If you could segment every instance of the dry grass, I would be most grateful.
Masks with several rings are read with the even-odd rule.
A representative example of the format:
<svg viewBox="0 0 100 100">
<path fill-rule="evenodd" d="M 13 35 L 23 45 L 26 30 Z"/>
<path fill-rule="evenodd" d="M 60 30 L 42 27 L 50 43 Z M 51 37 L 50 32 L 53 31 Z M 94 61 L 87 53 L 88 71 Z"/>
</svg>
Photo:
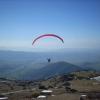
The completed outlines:
<svg viewBox="0 0 100 100">
<path fill-rule="evenodd" d="M 69 82 L 73 85 L 71 86 L 70 87 L 75 89 L 79 91 L 79 92 L 83 92 L 82 91 L 84 92 L 93 91 L 99 91 L 100 93 L 100 84 L 97 85 L 93 85 L 93 83 L 97 83 L 99 81 L 93 80 L 74 80 Z M 79 100 L 80 96 L 80 94 L 78 93 L 67 93 L 65 89 L 64 90 L 64 86 L 63 88 L 58 88 L 54 89 L 56 88 L 50 89 L 53 90 L 53 94 L 56 96 L 49 96 L 47 95 L 48 96 L 44 99 L 41 99 L 40 100 Z M 39 99 L 40 98 L 38 98 L 32 99 L 34 98 L 30 96 L 35 93 L 39 93 L 40 94 L 42 90 L 37 89 L 37 90 L 29 92 L 16 93 L 16 94 L 9 95 L 9 100 L 39 100 Z M 88 100 L 87 98 L 86 100 Z M 29 98 L 26 98 L 27 97 Z"/>
<path fill-rule="evenodd" d="M 76 94 L 66 94 L 68 93 L 65 94 L 57 95 L 53 97 L 51 97 L 51 96 L 46 98 L 45 100 L 79 100 L 80 96 Z M 36 98 L 36 100 L 37 100 L 37 99 Z"/>
<path fill-rule="evenodd" d="M 20 86 L 15 85 L 17 86 L 14 85 L 9 85 L 2 83 L 0 83 L 0 93 L 7 92 L 15 91 L 24 89 Z M 11 88 L 12 86 L 13 88 L 14 89 Z"/>
<path fill-rule="evenodd" d="M 100 82 L 95 80 L 73 80 L 75 81 L 70 81 L 71 85 L 72 85 L 71 88 L 73 88 L 81 92 L 82 91 L 86 91 L 84 92 L 89 91 L 99 91 L 100 93 L 100 86 Z M 95 83 L 99 83 L 99 84 L 95 85 L 92 85 Z"/>
<path fill-rule="evenodd" d="M 93 76 L 99 76 L 100 74 L 100 72 L 88 71 L 79 71 L 77 72 L 71 72 L 71 74 L 75 74 L 77 78 L 78 77 L 82 77 L 87 78 L 87 77 L 92 75 Z"/>
<path fill-rule="evenodd" d="M 80 96 L 79 92 L 91 92 L 91 91 L 100 92 L 100 87 L 100 81 L 92 80 L 88 80 L 84 79 L 80 80 L 73 80 L 68 82 L 71 84 L 70 88 L 73 89 L 77 90 L 78 92 L 76 93 L 67 93 L 66 89 L 64 88 L 67 86 L 61 85 L 65 83 L 58 80 L 62 77 L 60 76 L 55 76 L 57 77 L 52 77 L 47 79 L 43 81 L 39 81 L 35 83 L 38 83 L 34 86 L 31 86 L 30 84 L 30 88 L 37 88 L 36 90 L 32 91 L 26 91 L 18 93 L 11 94 L 7 95 L 9 99 L 7 100 L 80 100 Z M 54 87 L 49 89 L 53 91 L 52 95 L 53 94 L 56 96 L 46 95 L 47 97 L 43 99 L 35 98 L 33 97 L 38 94 L 40 95 L 42 90 L 38 89 L 38 85 L 40 84 L 41 85 L 47 86 L 45 87 L 52 86 Z M 1 93 L 5 91 L 11 91 L 22 90 L 22 87 L 20 86 L 13 86 L 14 88 L 14 90 L 11 90 L 11 87 L 7 86 L 9 85 L 3 84 L 0 83 L 0 91 Z M 88 74 L 86 71 L 83 71 L 79 72 L 74 72 L 72 73 L 77 75 L 76 76 L 88 77 L 90 75 L 100 75 L 100 73 L 91 71 Z M 95 83 L 99 83 L 99 84 L 95 85 L 92 84 Z M 55 86 L 53 85 L 56 84 L 56 87 L 59 87 L 57 88 L 55 88 Z M 60 89 L 59 86 L 60 86 L 61 86 Z M 88 100 L 87 98 L 86 100 Z"/>
<path fill-rule="evenodd" d="M 37 98 L 29 98 L 31 99 L 27 98 L 20 98 L 22 99 L 19 98 L 15 99 L 11 99 L 11 98 L 7 100 L 79 100 L 80 96 L 81 95 L 75 94 L 69 94 L 65 93 L 67 94 L 63 94 L 52 96 L 48 96 L 45 98 L 39 98 L 41 99 Z"/>
</svg>

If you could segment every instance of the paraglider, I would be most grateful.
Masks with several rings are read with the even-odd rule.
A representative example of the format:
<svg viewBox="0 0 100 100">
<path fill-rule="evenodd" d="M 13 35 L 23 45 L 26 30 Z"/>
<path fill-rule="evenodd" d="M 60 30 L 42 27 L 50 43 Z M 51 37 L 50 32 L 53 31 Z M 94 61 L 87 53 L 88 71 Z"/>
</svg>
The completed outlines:
<svg viewBox="0 0 100 100">
<path fill-rule="evenodd" d="M 40 38 L 47 36 L 52 36 L 57 38 L 61 40 L 62 42 L 63 43 L 64 43 L 63 39 L 59 36 L 54 34 L 43 34 L 41 35 L 36 38 L 35 39 L 32 43 L 32 46 L 36 41 L 37 40 Z M 51 58 L 48 59 L 47 57 L 48 62 L 50 62 Z"/>
<path fill-rule="evenodd" d="M 44 34 L 39 36 L 33 41 L 32 46 L 34 44 L 36 40 L 42 37 L 47 36 L 51 36 L 59 38 L 63 43 L 64 43 L 63 39 L 60 37 L 54 34 Z"/>
<path fill-rule="evenodd" d="M 50 58 L 48 59 L 47 57 L 47 59 L 49 63 L 51 59 Z"/>
</svg>

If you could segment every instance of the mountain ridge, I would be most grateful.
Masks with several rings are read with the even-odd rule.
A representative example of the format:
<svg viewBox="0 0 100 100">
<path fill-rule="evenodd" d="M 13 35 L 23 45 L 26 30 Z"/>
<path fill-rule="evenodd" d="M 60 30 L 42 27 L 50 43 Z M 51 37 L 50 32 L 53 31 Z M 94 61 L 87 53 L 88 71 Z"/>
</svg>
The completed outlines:
<svg viewBox="0 0 100 100">
<path fill-rule="evenodd" d="M 47 77 L 50 77 L 55 75 L 59 75 L 64 73 L 67 73 L 67 72 L 77 71 L 77 70 L 84 70 L 85 69 L 73 64 L 72 64 L 62 61 L 56 63 L 53 63 L 41 68 L 37 70 L 34 73 L 30 73 L 31 74 L 31 76 L 29 75 L 28 76 L 30 76 L 32 79 L 40 79 L 40 78 L 47 78 Z M 31 77 L 32 76 L 32 77 Z"/>
</svg>

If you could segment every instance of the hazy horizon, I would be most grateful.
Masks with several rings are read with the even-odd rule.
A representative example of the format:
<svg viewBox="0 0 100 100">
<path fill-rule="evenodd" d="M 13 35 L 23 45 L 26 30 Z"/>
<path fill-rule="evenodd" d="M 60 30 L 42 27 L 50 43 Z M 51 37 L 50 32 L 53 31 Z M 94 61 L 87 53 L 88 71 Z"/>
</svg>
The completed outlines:
<svg viewBox="0 0 100 100">
<path fill-rule="evenodd" d="M 39 48 L 33 48 L 29 47 L 31 48 L 23 47 L 0 47 L 0 50 L 9 51 L 17 51 L 30 52 L 55 52 L 60 51 L 58 52 L 69 51 L 91 51 L 100 50 L 100 48 L 59 48 L 53 49 Z"/>
</svg>

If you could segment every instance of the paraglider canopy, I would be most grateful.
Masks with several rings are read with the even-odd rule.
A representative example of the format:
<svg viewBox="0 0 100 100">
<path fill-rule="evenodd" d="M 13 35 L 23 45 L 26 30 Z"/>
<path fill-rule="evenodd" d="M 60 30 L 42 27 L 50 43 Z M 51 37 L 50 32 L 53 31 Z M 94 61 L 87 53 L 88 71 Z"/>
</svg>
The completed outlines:
<svg viewBox="0 0 100 100">
<path fill-rule="evenodd" d="M 34 44 L 36 40 L 42 37 L 47 36 L 52 36 L 56 37 L 62 41 L 64 43 L 63 39 L 60 37 L 54 34 L 44 34 L 39 36 L 32 42 L 32 46 Z"/>
</svg>

